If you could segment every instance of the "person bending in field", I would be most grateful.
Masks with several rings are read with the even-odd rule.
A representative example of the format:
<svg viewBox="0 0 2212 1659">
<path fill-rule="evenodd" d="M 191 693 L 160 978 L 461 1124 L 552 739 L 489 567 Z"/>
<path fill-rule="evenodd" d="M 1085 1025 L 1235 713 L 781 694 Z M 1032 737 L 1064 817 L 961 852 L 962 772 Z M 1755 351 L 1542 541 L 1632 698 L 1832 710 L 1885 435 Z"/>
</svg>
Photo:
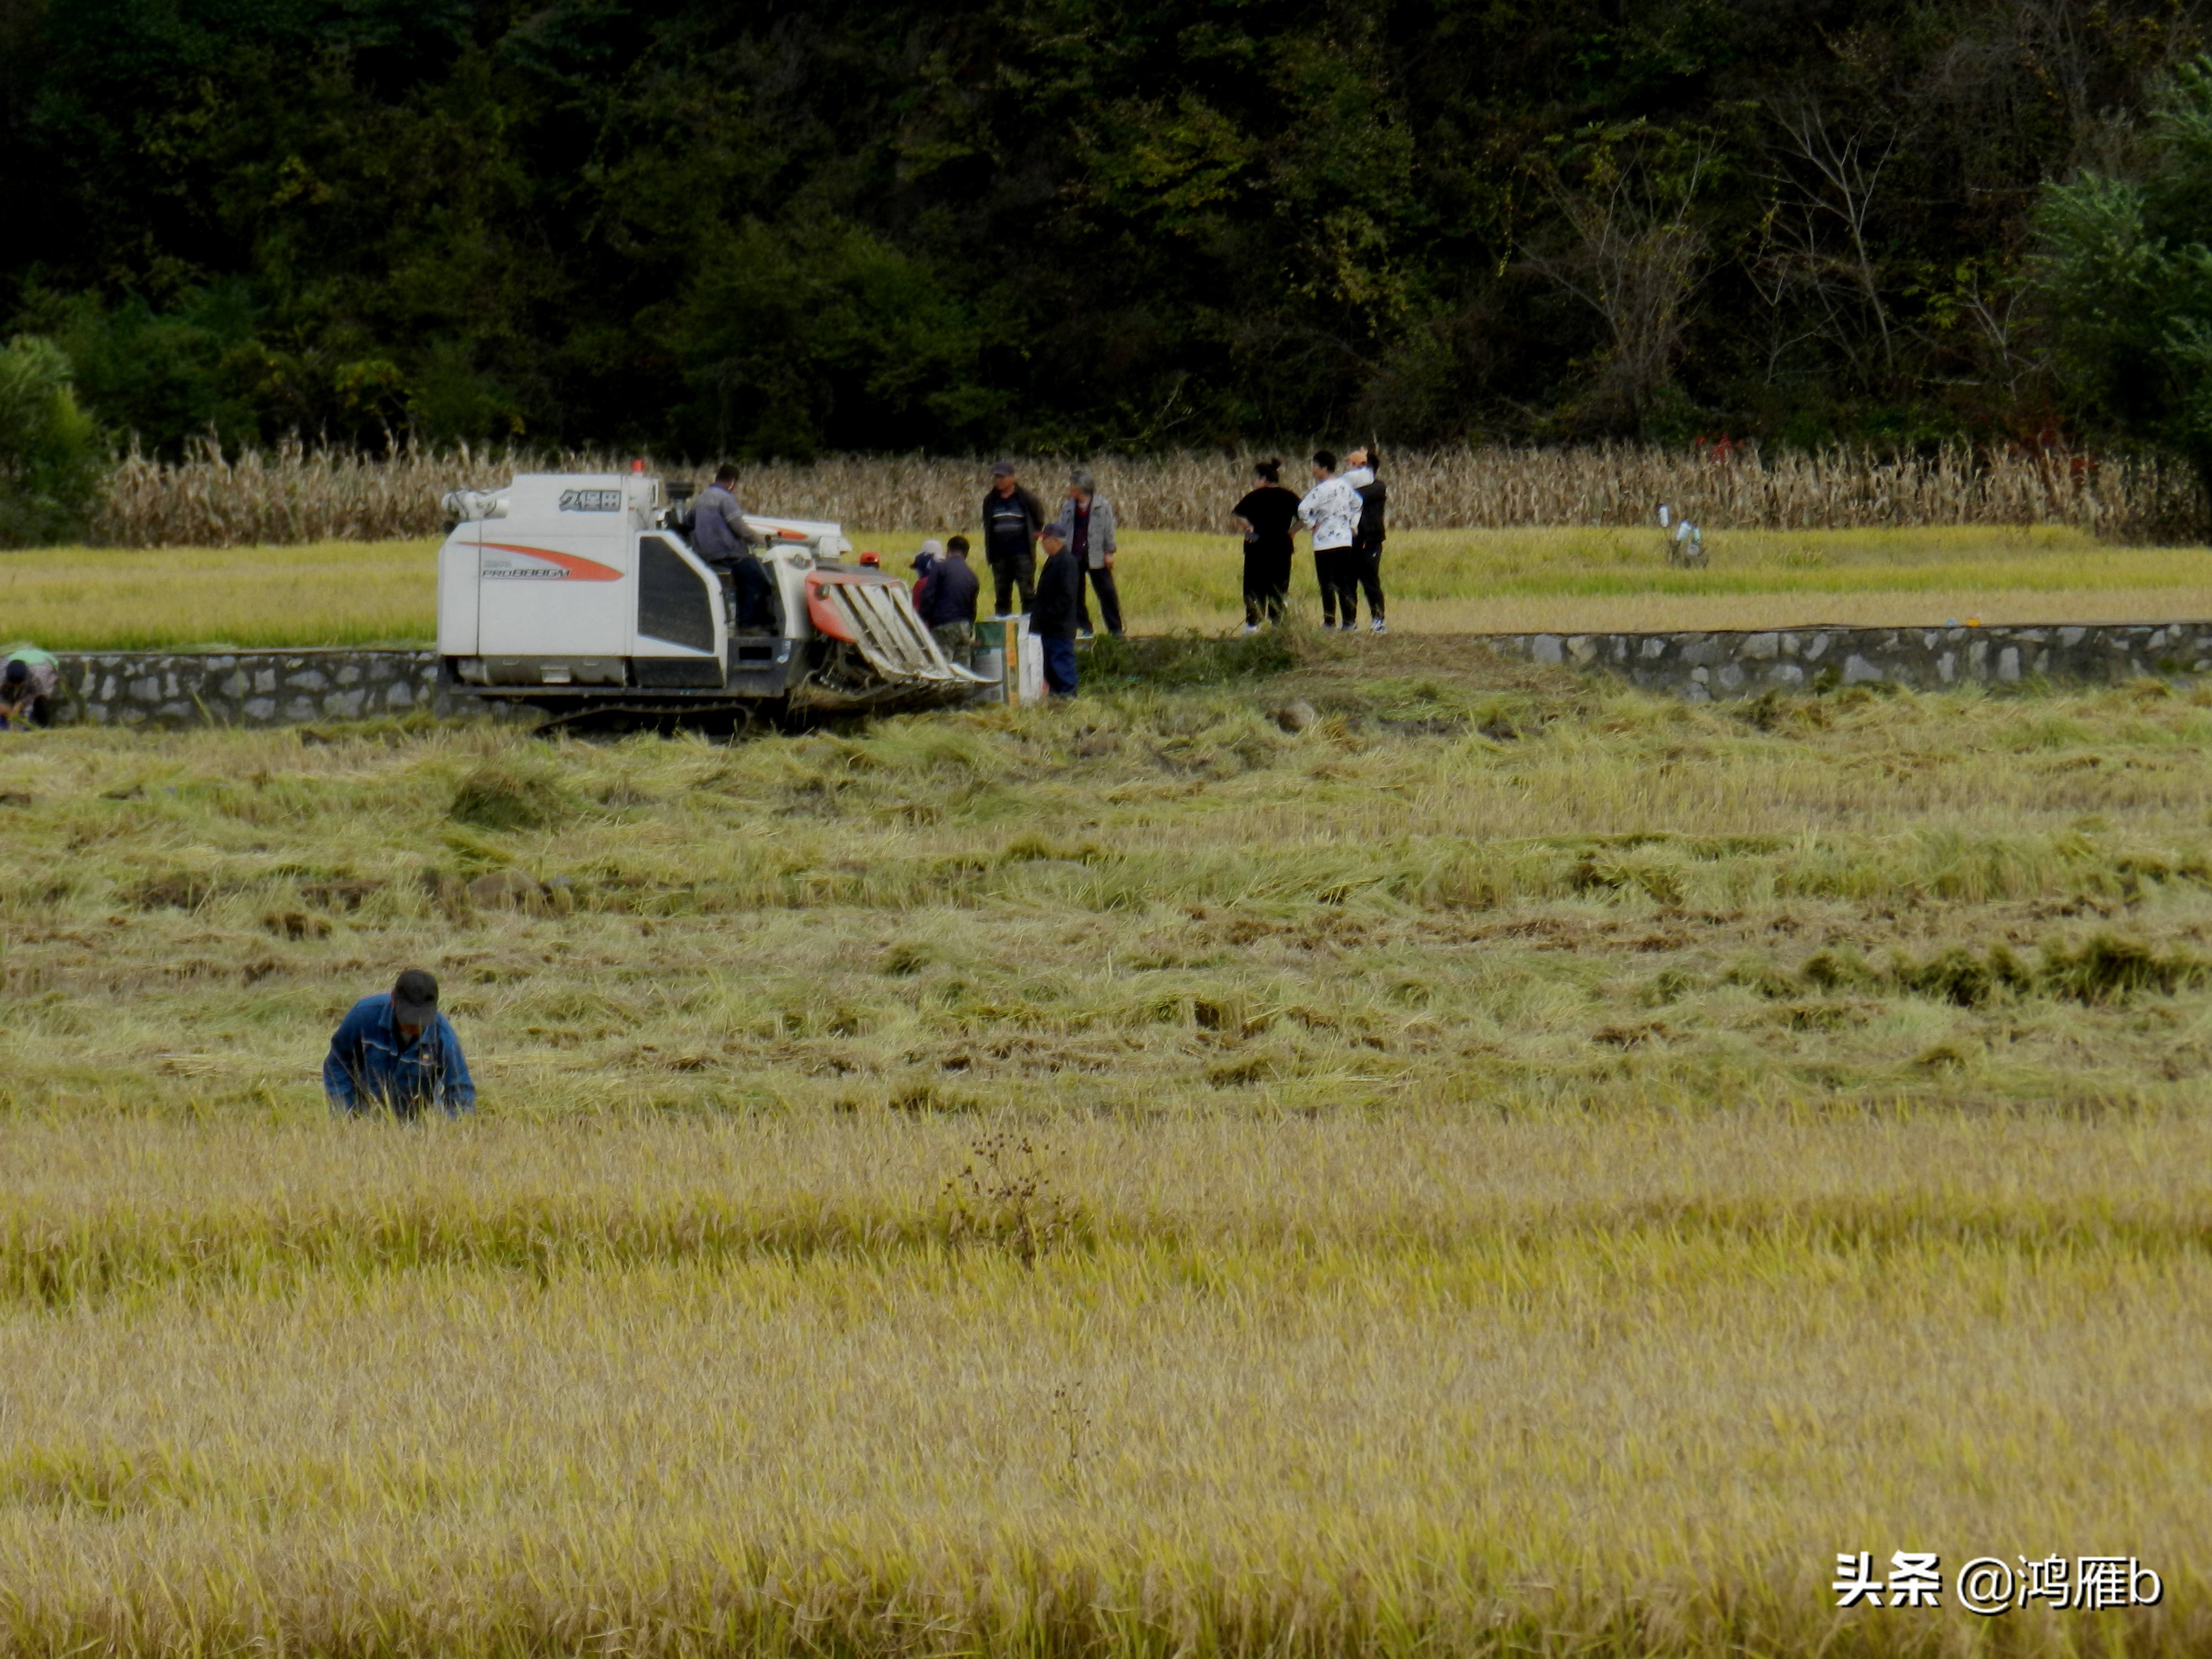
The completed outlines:
<svg viewBox="0 0 2212 1659">
<path fill-rule="evenodd" d="M 454 1030 L 439 1009 L 437 981 L 424 969 L 404 970 L 391 992 L 366 996 L 352 1007 L 335 1033 L 324 1066 L 325 1087 L 335 1109 L 354 1115 L 383 1109 L 403 1119 L 416 1118 L 434 1103 L 451 1118 L 475 1109 L 476 1090 Z"/>
<path fill-rule="evenodd" d="M 50 653 L 26 646 L 10 655 L 0 672 L 0 730 L 51 725 L 60 685 L 58 663 Z"/>
</svg>

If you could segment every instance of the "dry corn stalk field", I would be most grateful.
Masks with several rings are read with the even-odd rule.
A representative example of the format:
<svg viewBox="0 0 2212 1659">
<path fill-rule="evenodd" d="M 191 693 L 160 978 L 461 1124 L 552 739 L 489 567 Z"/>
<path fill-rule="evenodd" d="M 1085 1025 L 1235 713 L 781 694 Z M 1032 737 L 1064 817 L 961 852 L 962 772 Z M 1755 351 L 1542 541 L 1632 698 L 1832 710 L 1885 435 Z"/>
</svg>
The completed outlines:
<svg viewBox="0 0 2212 1659">
<path fill-rule="evenodd" d="M 1939 625 L 1952 618 L 1996 623 L 2132 622 L 2212 617 L 2212 550 L 2198 547 L 2118 547 L 2066 527 L 1988 526 L 1855 532 L 1713 532 L 1708 569 L 1669 569 L 1656 528 L 1403 531 L 1391 536 L 1383 565 L 1392 628 L 1416 633 L 1623 631 L 1832 625 Z M 160 550 L 58 549 L 0 555 L 0 649 L 21 638 L 58 649 L 428 644 L 435 636 L 435 541 Z M 1124 535 L 1117 570 L 1131 629 L 1139 633 L 1218 632 L 1241 623 L 1241 544 L 1237 537 L 1135 531 Z M 924 532 L 883 529 L 863 520 L 852 525 L 857 538 L 899 568 Z M 1310 617 L 1317 590 L 1308 556 L 1301 550 L 1291 590 L 1295 606 Z"/>
<path fill-rule="evenodd" d="M 2202 493 L 2187 471 L 2154 460 L 2040 450 L 1944 448 L 1929 458 L 1847 450 L 1765 456 L 1748 445 L 1715 453 L 1612 444 L 1574 448 L 1466 447 L 1391 454 L 1389 470 L 1394 524 L 1413 529 L 1492 529 L 1542 526 L 1634 526 L 1650 522 L 1660 502 L 1716 528 L 1795 530 L 2051 525 L 2117 539 L 2160 539 L 2202 528 Z M 439 534 L 445 491 L 499 485 L 520 471 L 626 470 L 630 456 L 404 449 L 382 458 L 290 445 L 228 457 L 210 443 L 176 464 L 131 453 L 110 473 L 94 528 L 97 542 L 118 547 L 191 547 L 387 540 Z M 971 528 L 988 480 L 988 458 L 842 456 L 747 467 L 740 495 L 784 514 L 945 533 Z M 1125 526 L 1140 530 L 1218 533 L 1250 481 L 1248 458 L 1186 453 L 1097 459 L 1091 464 Z M 1057 496 L 1065 460 L 1025 457 L 1023 475 L 1042 493 Z M 705 471 L 668 462 L 665 475 L 704 483 Z M 1306 477 L 1296 450 L 1285 453 L 1285 483 Z"/>
<path fill-rule="evenodd" d="M 2208 1636 L 2212 1167 L 2212 706 L 2153 688 L 2029 697 L 1840 695 L 1724 710 L 1652 700 L 1395 639 L 1203 690 L 1137 683 L 1063 708 L 933 715 L 727 745 L 644 735 L 592 743 L 419 724 L 264 733 L 72 731 L 9 738 L 0 764 L 0 1647 L 10 1651 L 959 1655 L 2200 1653 Z M 336 1017 L 409 962 L 436 970 L 484 1094 L 473 1122 L 331 1122 L 314 1078 Z M 1834 1608 L 1834 1555 L 2134 1554 L 2165 1577 L 2161 1605 L 2114 1613 Z"/>
</svg>

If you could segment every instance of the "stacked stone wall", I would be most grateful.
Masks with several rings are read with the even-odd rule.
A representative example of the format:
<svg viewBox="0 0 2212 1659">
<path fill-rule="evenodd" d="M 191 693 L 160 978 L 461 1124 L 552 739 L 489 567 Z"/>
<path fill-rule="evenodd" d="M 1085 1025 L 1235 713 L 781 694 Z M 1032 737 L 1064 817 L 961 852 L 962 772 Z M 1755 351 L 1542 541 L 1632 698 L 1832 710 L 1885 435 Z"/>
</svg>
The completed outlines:
<svg viewBox="0 0 2212 1659">
<path fill-rule="evenodd" d="M 263 726 L 386 716 L 427 709 L 441 714 L 455 712 L 453 698 L 441 688 L 435 653 L 385 650 L 318 650 L 279 652 L 58 653 L 65 687 L 64 717 L 94 724 L 179 726 L 202 724 Z"/>
<path fill-rule="evenodd" d="M 2185 680 L 2212 673 L 2212 623 L 2148 624 L 1917 629 L 1813 628 L 1757 631 L 1655 634 L 1537 634 L 1480 636 L 1495 651 L 1533 662 L 1612 673 L 1643 688 L 1698 701 L 1881 683 L 1923 690 L 1968 684 L 2109 684 L 2143 678 Z M 59 656 L 67 690 L 62 717 L 97 724 L 273 726 L 380 717 L 425 710 L 441 715 L 491 713 L 485 703 L 441 685 L 436 653 L 423 651 L 324 650 L 278 652 L 71 653 Z"/>
<path fill-rule="evenodd" d="M 1814 628 L 1750 632 L 1492 635 L 1495 648 L 1537 662 L 1613 672 L 1644 689 L 1677 694 L 1694 701 L 1754 696 L 1771 690 L 1820 690 L 1843 685 L 1883 683 L 1923 690 L 1974 683 L 2002 686 L 2034 679 L 2054 684 L 2109 684 L 2146 678 L 2179 680 L 2212 672 L 2212 623 L 1916 629 Z"/>
</svg>

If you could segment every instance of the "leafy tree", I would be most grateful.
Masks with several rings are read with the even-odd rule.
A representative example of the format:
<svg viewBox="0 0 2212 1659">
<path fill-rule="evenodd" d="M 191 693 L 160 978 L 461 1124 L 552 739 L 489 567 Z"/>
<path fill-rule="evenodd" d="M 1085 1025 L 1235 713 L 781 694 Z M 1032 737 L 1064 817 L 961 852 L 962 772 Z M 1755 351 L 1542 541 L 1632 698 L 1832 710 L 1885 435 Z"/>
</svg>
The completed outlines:
<svg viewBox="0 0 2212 1659">
<path fill-rule="evenodd" d="M 733 228 L 712 228 L 712 242 L 665 331 L 684 342 L 687 424 L 706 438 L 702 453 L 764 452 L 808 456 L 836 436 L 854 449 L 895 448 L 920 423 L 933 428 L 957 445 L 987 438 L 1000 410 L 975 387 L 974 361 L 981 339 L 975 319 L 921 264 L 862 229 L 828 221 L 795 230 L 754 222 Z"/>
<path fill-rule="evenodd" d="M 2166 446 L 2188 459 L 2212 493 L 2212 56 L 2181 68 L 2168 94 L 2154 107 L 2134 178 L 2085 170 L 2073 181 L 2047 187 L 2037 218 L 2042 246 L 2038 267 L 2065 380 L 2083 409 L 2130 434 Z"/>
<path fill-rule="evenodd" d="M 0 546 L 23 546 L 64 539 L 84 532 L 103 470 L 104 455 L 94 421 L 76 404 L 68 359 L 53 341 L 21 335 L 0 349 Z"/>
<path fill-rule="evenodd" d="M 1687 325 L 1686 307 L 1699 282 L 1705 251 L 1696 214 L 1715 173 L 1717 147 L 1708 136 L 1653 131 L 1642 122 L 1582 135 L 1566 159 L 1577 176 L 1574 183 L 1547 162 L 1540 175 L 1571 232 L 1565 248 L 1533 254 L 1528 264 L 1593 311 L 1605 324 L 1607 339 L 1593 366 L 1584 415 L 1650 436 L 1662 416 Z"/>
<path fill-rule="evenodd" d="M 2039 185 L 2101 154 L 2168 70 L 2209 44 L 2205 0 L 1378 0 L 1352 8 L 1285 0 L 37 0 L 1 9 L 0 325 L 60 342 L 88 410 L 163 452 L 211 430 L 230 444 L 301 434 L 380 447 L 386 434 L 758 453 L 852 448 L 1104 447 L 1374 435 L 1389 442 L 1595 430 L 1894 439 L 2037 429 L 2052 390 L 2013 313 Z"/>
</svg>

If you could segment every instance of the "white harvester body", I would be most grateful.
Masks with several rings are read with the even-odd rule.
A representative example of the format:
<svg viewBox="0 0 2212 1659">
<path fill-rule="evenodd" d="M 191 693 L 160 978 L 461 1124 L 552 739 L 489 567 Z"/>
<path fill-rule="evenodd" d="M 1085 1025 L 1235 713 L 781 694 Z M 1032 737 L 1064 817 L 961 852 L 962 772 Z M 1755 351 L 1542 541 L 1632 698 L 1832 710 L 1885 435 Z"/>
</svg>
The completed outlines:
<svg viewBox="0 0 2212 1659">
<path fill-rule="evenodd" d="M 774 586 L 773 617 L 742 630 L 734 628 L 720 579 L 693 548 L 681 514 L 666 506 L 658 478 L 638 473 L 518 475 L 504 490 L 453 492 L 445 501 L 453 526 L 440 555 L 438 653 L 457 689 L 581 712 L 615 706 L 648 714 L 775 702 L 823 708 L 908 707 L 964 698 L 982 678 L 949 661 L 914 611 L 906 587 L 872 563 L 851 560 L 851 547 L 836 522 L 748 516 L 744 525 Z"/>
</svg>

